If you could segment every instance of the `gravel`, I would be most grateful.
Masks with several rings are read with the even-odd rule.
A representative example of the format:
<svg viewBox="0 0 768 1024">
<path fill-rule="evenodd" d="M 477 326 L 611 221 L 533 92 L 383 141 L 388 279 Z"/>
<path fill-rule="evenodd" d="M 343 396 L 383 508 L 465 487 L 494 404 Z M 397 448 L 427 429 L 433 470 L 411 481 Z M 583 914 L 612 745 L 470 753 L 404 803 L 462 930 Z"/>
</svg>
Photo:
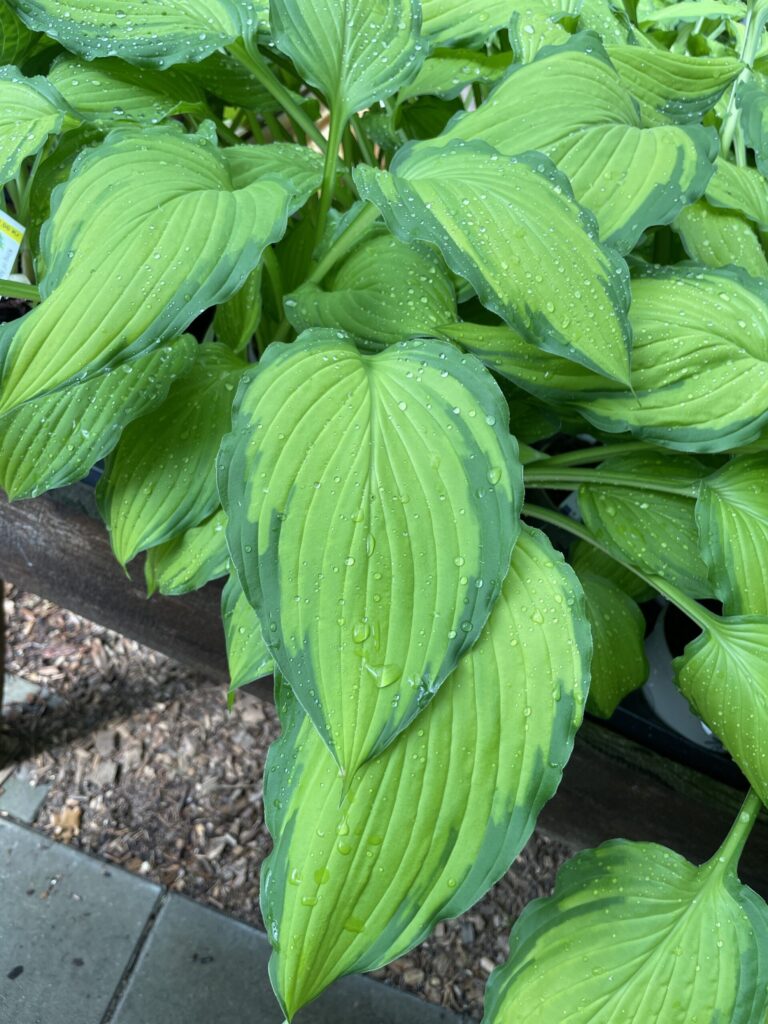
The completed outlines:
<svg viewBox="0 0 768 1024">
<path fill-rule="evenodd" d="M 271 848 L 263 817 L 261 777 L 268 746 L 280 732 L 274 708 L 246 694 L 239 698 L 232 713 L 226 712 L 224 688 L 155 652 L 43 600 L 5 586 L 4 600 L 8 633 L 7 670 L 42 686 L 41 693 L 23 704 L 13 705 L 0 726 L 0 782 L 9 766 L 22 762 L 35 780 L 52 785 L 35 826 L 43 832 L 251 923 L 263 927 L 258 905 L 259 867 Z M 558 869 L 570 852 L 537 832 L 510 871 L 476 907 L 456 920 L 440 923 L 428 941 L 373 976 L 479 1020 L 485 983 L 491 970 L 507 957 L 510 925 L 529 900 L 550 893 Z"/>
</svg>

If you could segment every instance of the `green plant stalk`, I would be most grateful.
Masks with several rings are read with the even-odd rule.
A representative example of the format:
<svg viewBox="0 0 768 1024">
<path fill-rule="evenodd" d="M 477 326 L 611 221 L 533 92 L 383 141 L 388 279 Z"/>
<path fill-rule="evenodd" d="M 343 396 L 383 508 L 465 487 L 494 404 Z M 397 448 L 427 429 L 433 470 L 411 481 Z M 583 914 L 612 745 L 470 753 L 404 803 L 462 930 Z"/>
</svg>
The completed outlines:
<svg viewBox="0 0 768 1024">
<path fill-rule="evenodd" d="M 39 288 L 35 285 L 4 279 L 0 279 L 0 297 L 27 300 L 35 302 L 40 302 L 40 293 Z"/>
<path fill-rule="evenodd" d="M 325 139 L 315 124 L 296 102 L 290 92 L 270 69 L 255 47 L 247 48 L 243 43 L 237 42 L 228 47 L 230 54 L 249 70 L 289 115 L 318 146 L 321 150 L 325 149 Z"/>
<path fill-rule="evenodd" d="M 645 573 L 630 562 L 617 555 L 600 541 L 583 525 L 556 511 L 525 503 L 522 508 L 522 515 L 548 523 L 570 533 L 595 547 L 641 579 L 649 586 L 665 597 L 704 630 L 709 631 L 717 627 L 718 617 L 663 578 Z"/>
<path fill-rule="evenodd" d="M 319 245 L 323 238 L 336 187 L 336 174 L 338 162 L 339 150 L 346 122 L 335 114 L 332 108 L 324 167 L 315 237 L 315 246 Z"/>
<path fill-rule="evenodd" d="M 750 0 L 747 15 L 744 37 L 739 57 L 746 66 L 742 71 L 732 86 L 725 114 L 720 128 L 721 146 L 721 154 L 726 156 L 731 147 L 740 117 L 740 110 L 736 105 L 736 93 L 739 85 L 750 78 L 752 74 L 752 69 L 759 47 L 761 34 L 764 27 L 764 20 L 760 17 L 756 17 L 755 0 Z"/>
<path fill-rule="evenodd" d="M 614 456 L 658 451 L 658 449 L 643 442 L 633 441 L 612 445 L 602 445 L 559 454 L 547 458 L 546 463 L 547 468 L 555 467 L 580 465 L 600 461 Z"/>
<path fill-rule="evenodd" d="M 735 872 L 745 845 L 751 833 L 763 806 L 762 801 L 754 790 L 750 789 L 734 822 L 726 838 L 720 848 L 714 856 L 704 867 L 716 874 L 725 871 L 731 870 Z"/>
<path fill-rule="evenodd" d="M 357 216 L 334 242 L 306 279 L 306 283 L 319 284 L 323 279 L 348 253 L 352 251 L 376 220 L 379 212 L 375 206 L 369 204 L 364 207 Z"/>
<path fill-rule="evenodd" d="M 695 498 L 698 494 L 698 485 L 680 480 L 676 481 L 658 480 L 650 476 L 613 473 L 600 469 L 573 469 L 556 467 L 553 472 L 547 463 L 543 462 L 526 468 L 525 473 L 525 481 L 528 486 L 541 486 L 556 489 L 571 490 L 580 484 L 592 484 L 634 488 L 643 488 L 651 491 Z"/>
</svg>

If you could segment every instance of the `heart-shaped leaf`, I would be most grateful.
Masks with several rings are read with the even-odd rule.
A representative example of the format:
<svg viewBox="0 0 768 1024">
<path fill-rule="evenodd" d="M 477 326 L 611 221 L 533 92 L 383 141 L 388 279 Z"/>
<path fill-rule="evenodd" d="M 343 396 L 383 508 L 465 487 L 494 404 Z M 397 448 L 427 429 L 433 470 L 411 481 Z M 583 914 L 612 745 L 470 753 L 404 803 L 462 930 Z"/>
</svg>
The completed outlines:
<svg viewBox="0 0 768 1024">
<path fill-rule="evenodd" d="M 29 30 L 8 5 L 4 1 L 0 6 L 0 65 L 16 65 L 23 61 L 37 40 L 37 35 Z"/>
<path fill-rule="evenodd" d="M 553 896 L 529 904 L 511 931 L 509 961 L 491 975 L 486 996 L 485 1024 L 547 1024 L 565 1019 L 571 1024 L 687 1024 L 694 1021 L 758 1024 L 768 1011 L 768 908 L 756 893 L 740 883 L 730 860 L 716 858 L 699 868 L 662 846 L 618 840 L 576 855 L 561 869 Z"/>
<path fill-rule="evenodd" d="M 455 319 L 457 315 L 455 289 L 446 268 L 438 253 L 424 246 L 408 246 L 387 232 L 366 240 L 344 263 L 325 285 L 306 284 L 285 298 L 286 315 L 298 332 L 311 327 L 336 327 L 353 335 L 385 343 L 394 343 L 414 334 L 429 334 L 436 325 Z"/>
<path fill-rule="evenodd" d="M 764 175 L 768 176 L 768 90 L 761 84 L 752 79 L 738 85 L 736 93 L 736 103 L 740 111 L 740 124 L 745 142 L 754 152 L 758 169 Z"/>
<path fill-rule="evenodd" d="M 704 114 L 712 108 L 728 86 L 738 77 L 744 66 L 736 57 L 692 56 L 655 47 L 633 45 L 609 46 L 606 51 L 624 84 L 639 104 L 644 125 L 690 124 L 699 122 Z"/>
<path fill-rule="evenodd" d="M 197 61 L 241 36 L 255 35 L 258 25 L 258 11 L 252 0 L 104 0 L 96 4 L 83 0 L 4 0 L 32 30 L 43 32 L 58 41 L 69 51 L 90 60 L 103 57 L 118 57 L 130 64 L 162 68 L 185 61 Z"/>
<path fill-rule="evenodd" d="M 109 529 L 113 552 L 122 566 L 141 551 L 156 546 L 199 524 L 217 508 L 219 501 L 216 485 L 215 459 L 223 436 L 230 428 L 233 401 L 238 382 L 248 365 L 222 344 L 205 344 L 197 347 L 195 360 L 190 370 L 172 386 L 165 401 L 149 415 L 135 420 L 128 426 L 110 457 L 97 489 L 99 509 Z"/>
<path fill-rule="evenodd" d="M 723 601 L 726 614 L 768 615 L 768 588 L 763 567 L 768 559 L 768 454 L 755 454 L 736 458 L 703 482 L 696 508 L 696 516 L 700 532 L 703 555 L 710 568 L 717 595 Z"/>
<path fill-rule="evenodd" d="M 430 700 L 463 653 L 477 638 L 499 593 L 519 527 L 521 473 L 503 396 L 480 363 L 444 342 L 411 342 L 393 346 L 376 356 L 362 355 L 338 332 L 317 329 L 291 345 L 272 345 L 237 398 L 233 430 L 222 446 L 219 488 L 229 518 L 228 542 L 236 570 L 248 598 L 259 613 L 264 634 L 276 662 L 350 781 L 359 766 L 386 747 Z"/>
<path fill-rule="evenodd" d="M 585 484 L 579 488 L 579 505 L 585 524 L 604 546 L 650 574 L 660 576 L 682 589 L 691 597 L 712 597 L 713 593 L 708 578 L 708 571 L 701 554 L 695 516 L 695 498 L 698 486 L 707 470 L 694 458 L 659 453 L 641 454 L 614 457 L 603 462 L 595 476 L 606 475 L 613 481 L 601 486 L 597 481 Z M 623 479 L 626 485 L 615 486 Z"/>
<path fill-rule="evenodd" d="M 628 253 L 648 226 L 670 223 L 679 210 L 702 195 L 713 172 L 713 163 L 718 150 L 716 133 L 699 125 L 643 128 L 638 107 L 594 34 L 581 33 L 562 46 L 543 50 L 531 64 L 513 67 L 478 110 L 455 117 L 440 140 L 483 140 L 507 156 L 534 150 L 546 153 L 569 178 L 576 199 L 596 215 L 602 239 Z"/>
<path fill-rule="evenodd" d="M 763 175 L 755 168 L 741 167 L 719 158 L 717 162 L 715 174 L 707 186 L 706 197 L 707 201 L 716 206 L 738 211 L 762 227 L 768 227 L 768 183 Z"/>
<path fill-rule="evenodd" d="M 753 226 L 742 213 L 717 207 L 702 199 L 686 208 L 677 216 L 674 226 L 680 235 L 686 251 L 693 261 L 707 267 L 718 268 L 735 265 L 755 277 L 768 277 L 768 264 L 762 244 Z"/>
<path fill-rule="evenodd" d="M 588 572 L 578 574 L 585 594 L 587 613 L 591 629 L 594 647 L 591 664 L 591 678 L 587 710 L 601 717 L 609 719 L 623 698 L 644 684 L 648 675 L 648 664 L 644 650 L 645 620 L 635 601 L 618 586 L 605 577 Z"/>
<path fill-rule="evenodd" d="M 335 117 L 343 123 L 354 113 L 393 94 L 415 75 L 425 56 L 425 48 L 420 39 L 420 4 L 415 0 L 314 0 L 310 4 L 297 0 L 271 0 L 270 7 L 273 40 L 278 49 L 289 56 L 309 84 L 321 90 Z"/>
<path fill-rule="evenodd" d="M 768 803 L 768 746 L 765 741 L 768 730 L 768 616 L 743 616 L 724 618 L 708 615 L 708 627 L 698 638 L 686 647 L 683 655 L 674 662 L 679 687 L 697 713 L 726 747 L 764 803 Z"/>
<path fill-rule="evenodd" d="M 200 588 L 210 581 L 226 575 L 229 570 L 229 556 L 226 544 L 226 517 L 221 508 L 198 526 L 188 529 L 171 540 L 150 549 L 147 553 L 145 564 L 145 577 L 148 596 L 157 591 L 166 595 L 181 595 Z"/>
<path fill-rule="evenodd" d="M 248 602 L 235 574 L 231 573 L 222 593 L 222 616 L 225 632 L 228 666 L 230 676 L 229 701 L 231 707 L 236 692 L 240 687 L 271 674 L 274 669 L 274 662 L 264 640 L 257 614 Z"/>
<path fill-rule="evenodd" d="M 135 418 L 148 413 L 164 400 L 173 380 L 185 373 L 193 362 L 197 345 L 191 336 L 184 336 L 147 351 L 107 365 L 19 405 L 0 417 L 0 485 L 11 499 L 34 497 L 50 489 L 64 486 L 85 476 L 91 467 L 112 450 L 125 426 Z"/>
<path fill-rule="evenodd" d="M 746 444 L 757 437 L 768 416 L 768 283 L 751 277 L 736 268 L 713 269 L 680 266 L 652 269 L 632 283 L 631 319 L 634 332 L 631 392 L 597 397 L 578 406 L 593 423 L 610 432 L 630 429 L 639 436 L 673 448 L 695 452 L 716 452 Z"/>
<path fill-rule="evenodd" d="M 43 77 L 27 78 L 15 67 L 0 67 L 0 186 L 15 177 L 24 160 L 33 155 L 40 149 L 50 134 L 58 132 L 68 116 L 73 126 L 77 122 L 67 114 L 67 105 L 54 88 Z"/>
<path fill-rule="evenodd" d="M 139 352 L 179 333 L 203 310 L 231 296 L 258 263 L 264 246 L 282 237 L 290 211 L 298 206 L 294 182 L 277 183 L 272 170 L 250 157 L 240 157 L 237 147 L 219 152 L 204 139 L 168 128 L 144 130 L 129 128 L 113 131 L 103 145 L 80 156 L 66 185 L 56 191 L 51 218 L 42 234 L 43 260 L 47 273 L 40 286 L 44 301 L 22 319 L 0 328 L 0 412 L 5 412 L 72 379 Z"/>
<path fill-rule="evenodd" d="M 446 46 L 461 42 L 470 45 L 482 44 L 497 31 L 507 26 L 510 18 L 510 0 L 422 0 L 423 32 L 433 45 Z"/>
<path fill-rule="evenodd" d="M 264 868 L 261 903 L 274 951 L 269 970 L 273 985 L 289 1018 L 340 975 L 378 968 L 420 942 L 440 919 L 457 916 L 473 904 L 506 871 L 530 835 L 540 809 L 556 790 L 583 712 L 591 644 L 578 581 L 543 534 L 525 527 L 514 550 L 510 572 L 484 632 L 432 703 L 393 745 L 363 768 L 346 793 L 334 762 L 285 685 L 277 693 L 284 733 L 270 751 L 265 776 L 265 811 L 276 845 Z"/>
<path fill-rule="evenodd" d="M 614 252 L 596 242 L 593 219 L 573 201 L 568 182 L 545 157 L 534 153 L 506 158 L 483 142 L 457 142 L 442 146 L 425 143 L 401 148 L 387 173 L 360 165 L 353 173 L 361 195 L 379 207 L 391 231 L 405 241 L 423 240 L 439 247 L 450 268 L 469 281 L 484 304 L 539 346 L 586 364 L 620 380 L 627 380 L 630 334 L 626 318 L 628 296 L 626 268 Z"/>
<path fill-rule="evenodd" d="M 54 63 L 47 79 L 79 114 L 102 124 L 128 120 L 147 125 L 157 124 L 171 115 L 183 113 L 193 113 L 203 117 L 206 111 L 203 92 L 199 85 L 175 69 L 160 71 L 147 68 L 138 69 L 114 57 L 91 61 L 67 55 Z"/>
<path fill-rule="evenodd" d="M 445 99 L 455 99 L 466 86 L 475 83 L 486 85 L 492 84 L 500 78 L 511 62 L 511 55 L 507 53 L 495 53 L 490 55 L 472 50 L 446 49 L 437 49 L 424 62 L 414 80 L 400 89 L 398 93 L 398 104 L 416 96 L 433 95 Z"/>
<path fill-rule="evenodd" d="M 592 544 L 578 539 L 571 547 L 568 556 L 570 562 L 580 579 L 588 575 L 598 575 L 612 583 L 636 602 L 644 602 L 656 596 L 655 591 L 637 575 L 610 556 Z"/>
</svg>

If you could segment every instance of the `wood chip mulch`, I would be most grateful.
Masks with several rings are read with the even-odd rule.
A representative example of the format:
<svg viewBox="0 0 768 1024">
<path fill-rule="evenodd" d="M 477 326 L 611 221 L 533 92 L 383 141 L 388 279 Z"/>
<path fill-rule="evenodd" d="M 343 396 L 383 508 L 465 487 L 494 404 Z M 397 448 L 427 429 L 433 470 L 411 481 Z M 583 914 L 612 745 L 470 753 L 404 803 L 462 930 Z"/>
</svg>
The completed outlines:
<svg viewBox="0 0 768 1024">
<path fill-rule="evenodd" d="M 30 594 L 20 593 L 6 584 L 4 596 L 8 640 L 7 671 L 43 686 L 41 693 L 26 703 L 12 706 L 0 726 L 0 770 L 23 762 L 34 780 L 52 785 L 35 826 L 50 836 L 101 857 L 252 924 L 263 927 L 258 905 L 259 869 L 271 846 L 263 818 L 261 777 L 267 749 L 280 730 L 274 708 L 245 694 L 228 714 L 223 688 L 149 649 Z M 490 971 L 507 957 L 510 925 L 529 900 L 550 893 L 558 869 L 570 852 L 537 832 L 511 870 L 477 906 L 457 920 L 440 923 L 427 942 L 374 975 L 430 1001 L 480 1019 L 484 986 Z"/>
</svg>

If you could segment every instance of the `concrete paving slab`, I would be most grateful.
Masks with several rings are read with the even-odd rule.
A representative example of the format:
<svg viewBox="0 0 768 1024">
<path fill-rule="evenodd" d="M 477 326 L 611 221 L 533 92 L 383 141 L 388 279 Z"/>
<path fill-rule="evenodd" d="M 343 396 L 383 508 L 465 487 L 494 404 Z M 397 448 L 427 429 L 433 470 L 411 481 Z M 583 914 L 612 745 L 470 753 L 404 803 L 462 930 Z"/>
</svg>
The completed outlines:
<svg viewBox="0 0 768 1024">
<path fill-rule="evenodd" d="M 115 1024 L 282 1024 L 283 1017 L 270 986 L 267 970 L 270 948 L 265 934 L 174 894 L 161 910 L 111 1021 Z M 357 977 L 344 979 L 327 990 L 320 999 L 297 1015 L 295 1024 L 458 1024 L 462 1019 L 371 979 Z"/>
<path fill-rule="evenodd" d="M 26 680 L 19 676 L 6 672 L 5 677 L 3 693 L 3 707 L 16 703 L 26 703 L 30 699 L 40 693 L 42 689 L 40 685 Z"/>
<path fill-rule="evenodd" d="M 0 817 L 0 1021 L 15 1024 L 100 1024 L 158 901 L 161 888 L 51 840 Z"/>
<path fill-rule="evenodd" d="M 47 784 L 34 785 L 28 768 L 22 764 L 0 782 L 0 814 L 8 814 L 20 821 L 30 824 L 36 820 L 42 805 L 51 787 Z"/>
</svg>

